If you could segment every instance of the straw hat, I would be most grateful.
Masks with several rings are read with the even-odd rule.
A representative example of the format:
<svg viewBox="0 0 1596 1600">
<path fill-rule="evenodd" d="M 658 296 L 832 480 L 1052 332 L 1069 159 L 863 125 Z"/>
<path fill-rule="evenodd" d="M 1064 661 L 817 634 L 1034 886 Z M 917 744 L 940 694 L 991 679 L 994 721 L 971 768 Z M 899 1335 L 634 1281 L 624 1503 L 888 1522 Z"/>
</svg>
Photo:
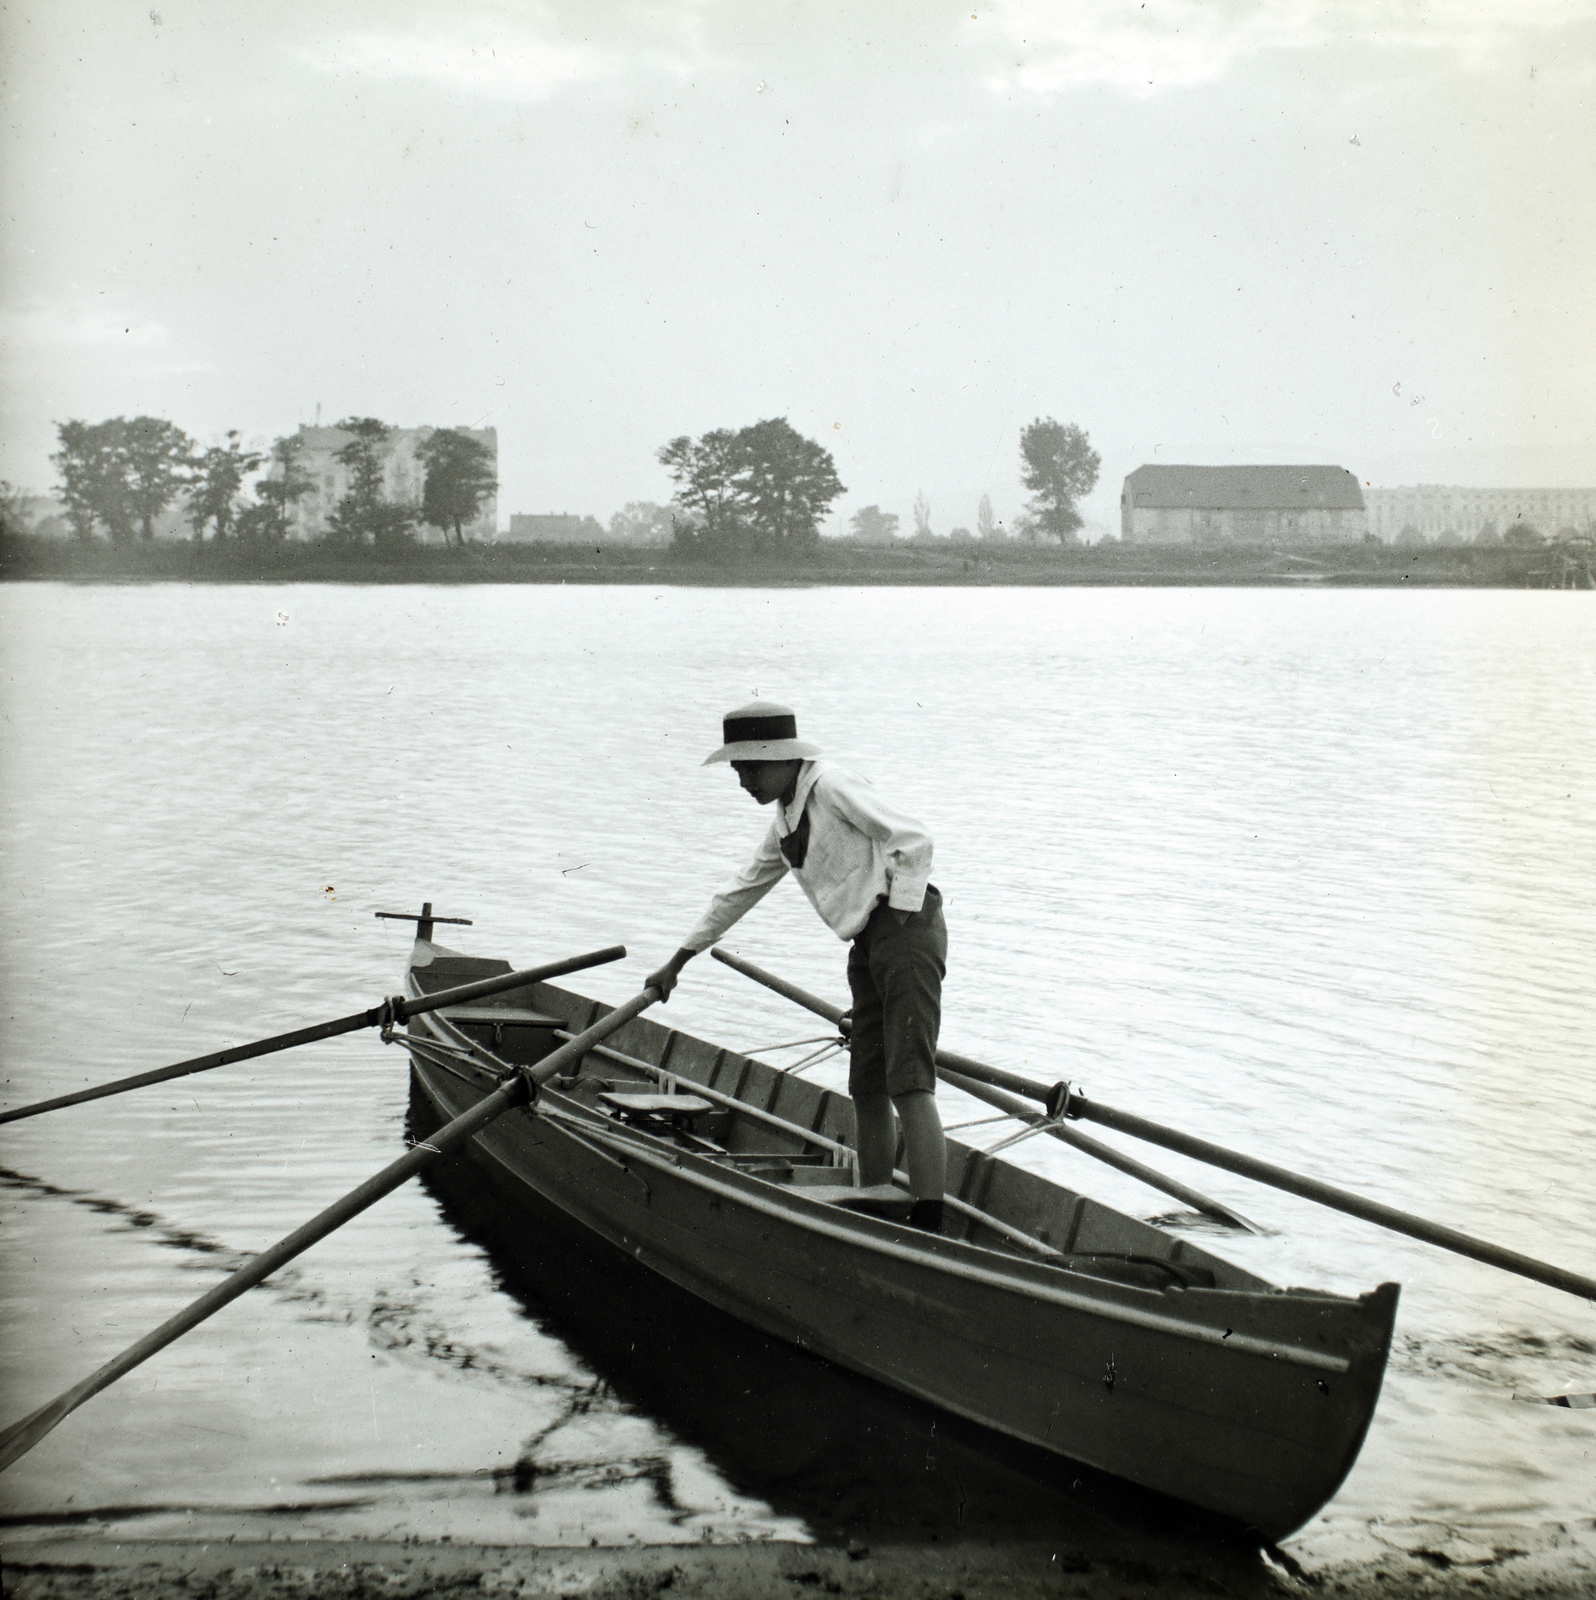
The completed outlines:
<svg viewBox="0 0 1596 1600">
<path fill-rule="evenodd" d="M 728 713 L 723 719 L 723 745 L 709 756 L 703 764 L 746 761 L 780 761 L 794 759 L 812 759 L 822 754 L 818 746 L 798 739 L 795 713 L 788 707 L 765 701 L 755 701 Z"/>
</svg>

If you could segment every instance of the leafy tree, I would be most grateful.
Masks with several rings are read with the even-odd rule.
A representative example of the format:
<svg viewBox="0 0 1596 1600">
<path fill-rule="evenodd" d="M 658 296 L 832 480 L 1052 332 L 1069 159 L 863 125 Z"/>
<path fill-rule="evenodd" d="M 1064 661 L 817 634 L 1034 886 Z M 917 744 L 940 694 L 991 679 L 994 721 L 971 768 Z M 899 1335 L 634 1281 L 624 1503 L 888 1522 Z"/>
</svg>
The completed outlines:
<svg viewBox="0 0 1596 1600">
<path fill-rule="evenodd" d="M 214 521 L 216 540 L 225 540 L 234 521 L 236 502 L 245 477 L 259 467 L 265 458 L 259 453 L 242 451 L 237 430 L 227 432 L 227 445 L 210 448 L 194 462 L 195 479 L 189 493 L 188 518 L 198 541 L 203 538 L 206 525 Z"/>
<path fill-rule="evenodd" d="M 914 538 L 927 539 L 934 537 L 931 526 L 929 503 L 922 490 L 917 492 L 912 511 L 915 528 Z"/>
<path fill-rule="evenodd" d="M 622 510 L 615 513 L 610 520 L 608 534 L 611 541 L 620 544 L 644 546 L 669 544 L 673 537 L 677 520 L 686 513 L 652 502 L 629 502 Z"/>
<path fill-rule="evenodd" d="M 129 420 L 120 416 L 93 425 L 74 419 L 57 426 L 60 449 L 51 459 L 58 469 L 69 521 L 80 538 L 92 537 L 95 522 L 103 523 L 114 542 L 130 542 L 138 531 L 146 539 L 153 538 L 153 521 L 187 485 L 193 464 L 193 441 L 180 429 L 165 419 L 141 416 Z"/>
<path fill-rule="evenodd" d="M 900 519 L 896 514 L 882 512 L 878 505 L 870 505 L 855 512 L 850 519 L 850 527 L 855 537 L 865 543 L 880 545 L 890 544 L 895 538 Z"/>
<path fill-rule="evenodd" d="M 1006 535 L 997 523 L 989 495 L 983 494 L 979 503 L 977 519 L 977 536 L 984 541 L 1004 539 Z"/>
<path fill-rule="evenodd" d="M 1510 546 L 1521 548 L 1530 548 L 1537 547 L 1545 543 L 1545 537 L 1534 524 L 1523 518 L 1518 518 L 1511 523 L 1505 532 L 1503 542 Z"/>
<path fill-rule="evenodd" d="M 494 452 L 468 432 L 452 429 L 436 429 L 417 452 L 426 471 L 420 513 L 422 520 L 446 533 L 452 525 L 459 545 L 465 545 L 464 524 L 475 521 L 485 500 L 497 490 Z"/>
<path fill-rule="evenodd" d="M 139 415 L 126 424 L 123 448 L 128 499 L 144 540 L 153 540 L 153 521 L 183 490 L 192 479 L 194 442 L 184 431 L 165 419 Z"/>
<path fill-rule="evenodd" d="M 836 474 L 832 455 L 819 444 L 798 434 L 783 417 L 759 422 L 738 434 L 746 456 L 740 489 L 746 516 L 753 532 L 755 546 L 768 551 L 791 550 L 814 545 L 819 539 L 818 524 L 833 500 L 846 492 Z"/>
<path fill-rule="evenodd" d="M 1089 436 L 1074 423 L 1066 426 L 1051 418 L 1038 418 L 1021 430 L 1022 482 L 1034 494 L 1031 509 L 1037 531 L 1069 544 L 1083 524 L 1076 502 L 1095 487 L 1101 462 L 1099 454 L 1090 447 Z"/>
<path fill-rule="evenodd" d="M 129 542 L 134 536 L 135 516 L 126 490 L 124 453 L 126 420 L 118 417 L 94 425 L 74 418 L 56 425 L 60 449 L 50 457 L 58 472 L 67 519 L 79 540 L 92 539 L 96 522 L 103 523 L 113 542 Z"/>
<path fill-rule="evenodd" d="M 349 418 L 337 423 L 339 429 L 353 436 L 334 456 L 350 470 L 351 485 L 328 519 L 328 542 L 350 546 L 370 544 L 389 549 L 407 541 L 416 519 L 416 508 L 388 501 L 383 497 L 384 475 L 384 446 L 393 429 L 376 418 Z"/>
<path fill-rule="evenodd" d="M 784 418 L 763 420 L 738 431 L 715 430 L 696 440 L 682 435 L 661 448 L 657 456 L 678 486 L 673 502 L 688 514 L 676 524 L 674 542 L 676 549 L 711 560 L 729 556 L 785 554 L 812 546 L 818 539 L 818 524 L 833 500 L 847 491 L 838 479 L 830 452 L 797 433 Z"/>
<path fill-rule="evenodd" d="M 5 480 L 0 480 L 0 535 L 19 535 L 28 531 L 27 507 L 31 497 L 23 490 Z"/>
<path fill-rule="evenodd" d="M 695 440 L 685 434 L 671 441 L 656 454 L 678 487 L 672 501 L 688 514 L 675 530 L 675 544 L 679 549 L 704 554 L 733 551 L 742 532 L 735 481 L 741 466 L 736 434 L 724 429 L 712 431 Z"/>
<path fill-rule="evenodd" d="M 255 502 L 238 514 L 237 531 L 239 539 L 255 543 L 279 543 L 288 536 L 294 505 L 316 486 L 301 462 L 304 441 L 296 434 L 275 439 L 270 450 L 268 472 L 254 484 Z"/>
</svg>

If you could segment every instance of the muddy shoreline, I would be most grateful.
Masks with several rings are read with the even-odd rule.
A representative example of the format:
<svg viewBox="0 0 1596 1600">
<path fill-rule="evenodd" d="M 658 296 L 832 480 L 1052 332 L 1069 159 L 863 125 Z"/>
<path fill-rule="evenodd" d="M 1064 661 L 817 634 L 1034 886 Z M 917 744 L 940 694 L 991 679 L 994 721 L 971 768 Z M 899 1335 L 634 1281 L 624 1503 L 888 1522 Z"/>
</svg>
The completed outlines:
<svg viewBox="0 0 1596 1600">
<path fill-rule="evenodd" d="M 1498 1550 L 1456 1539 L 1417 1551 L 1392 1547 L 1379 1558 L 1306 1569 L 1286 1553 L 1194 1548 L 1172 1539 L 1109 1547 L 984 1541 L 836 1547 L 779 1542 L 586 1548 L 341 1540 L 201 1541 L 116 1540 L 79 1533 L 7 1542 L 0 1570 L 8 1600 L 161 1600 L 176 1593 L 199 1600 L 256 1600 L 484 1595 L 632 1600 L 663 1594 L 718 1600 L 763 1600 L 766 1596 L 956 1597 L 1001 1596 L 1008 1600 L 1067 1595 L 1087 1600 L 1157 1596 L 1170 1600 L 1227 1595 L 1257 1600 L 1315 1594 L 1537 1597 L 1572 1600 L 1596 1592 L 1596 1553 L 1581 1531 L 1552 1529 L 1537 1537 L 1532 1548 Z"/>
</svg>

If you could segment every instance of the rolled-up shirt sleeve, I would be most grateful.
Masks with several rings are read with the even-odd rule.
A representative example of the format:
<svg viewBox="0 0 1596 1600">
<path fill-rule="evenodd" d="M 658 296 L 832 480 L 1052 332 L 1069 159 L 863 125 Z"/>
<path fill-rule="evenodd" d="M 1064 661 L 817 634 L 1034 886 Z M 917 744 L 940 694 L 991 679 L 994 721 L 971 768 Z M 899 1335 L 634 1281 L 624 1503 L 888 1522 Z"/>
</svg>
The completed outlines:
<svg viewBox="0 0 1596 1600">
<path fill-rule="evenodd" d="M 700 953 L 714 943 L 771 890 L 789 870 L 780 849 L 778 829 L 773 825 L 766 833 L 752 861 L 737 875 L 723 884 L 714 896 L 707 911 L 683 942 L 681 948 Z"/>
<path fill-rule="evenodd" d="M 888 881 L 888 904 L 892 909 L 910 912 L 920 911 L 932 869 L 933 841 L 925 827 L 914 818 L 883 801 L 871 785 L 836 770 L 825 773 L 816 785 L 825 801 L 848 823 L 880 845 Z"/>
</svg>

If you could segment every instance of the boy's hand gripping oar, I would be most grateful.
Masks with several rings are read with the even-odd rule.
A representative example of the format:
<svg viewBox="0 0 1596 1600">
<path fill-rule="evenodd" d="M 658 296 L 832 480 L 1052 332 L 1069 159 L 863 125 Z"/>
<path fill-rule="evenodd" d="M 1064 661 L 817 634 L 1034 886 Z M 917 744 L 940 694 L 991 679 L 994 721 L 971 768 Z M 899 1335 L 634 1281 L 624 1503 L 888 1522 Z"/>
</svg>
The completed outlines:
<svg viewBox="0 0 1596 1600">
<path fill-rule="evenodd" d="M 1017 1074 L 994 1068 L 952 1052 L 938 1050 L 937 1067 L 1041 1101 L 1053 1116 L 1085 1117 L 1119 1131 L 1448 1250 L 1596 1302 L 1596 1281 L 1325 1183 L 1095 1101 L 1066 1084 L 1046 1086 Z M 840 1017 L 840 1010 L 739 958 L 716 949 L 711 953 L 726 964 L 825 1016 Z"/>
<path fill-rule="evenodd" d="M 403 1022 L 411 1017 L 528 984 L 624 958 L 626 952 L 623 946 L 615 946 L 514 973 L 507 973 L 415 999 L 398 996 L 366 1011 L 206 1055 L 0 1113 L 0 1123 L 14 1121 L 304 1044 L 371 1027 Z"/>
<path fill-rule="evenodd" d="M 1022 1092 L 1036 1093 L 1041 1087 L 1016 1075 L 998 1075 L 988 1079 L 969 1069 L 977 1065 L 946 1051 L 937 1051 L 938 1076 L 972 1096 L 1020 1118 L 1065 1143 L 1224 1224 L 1255 1234 L 1263 1231 L 1238 1212 L 1061 1122 L 1050 1107 L 1048 1117 L 1032 1116 L 1001 1089 L 1024 1085 Z M 719 961 L 837 1024 L 845 1014 L 842 1010 L 759 967 L 717 947 L 711 952 Z"/>
<path fill-rule="evenodd" d="M 399 1186 L 421 1171 L 427 1164 L 454 1150 L 507 1110 L 530 1102 L 534 1088 L 553 1076 L 660 998 L 656 990 L 646 988 L 533 1066 L 516 1072 L 501 1087 L 298 1229 L 264 1251 L 169 1320 L 50 1403 L 0 1433 L 0 1471 L 35 1446 L 73 1410 Z"/>
</svg>

